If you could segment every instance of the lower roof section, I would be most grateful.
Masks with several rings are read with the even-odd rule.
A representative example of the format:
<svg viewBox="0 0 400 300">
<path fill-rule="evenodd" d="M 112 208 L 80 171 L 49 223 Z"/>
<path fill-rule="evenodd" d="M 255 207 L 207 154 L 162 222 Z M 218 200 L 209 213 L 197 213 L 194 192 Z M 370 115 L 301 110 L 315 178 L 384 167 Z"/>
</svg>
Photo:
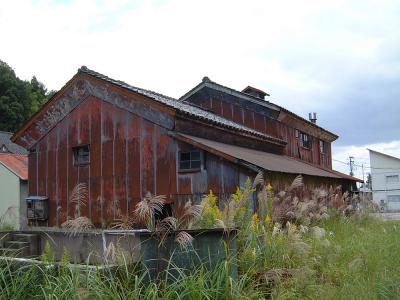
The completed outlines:
<svg viewBox="0 0 400 300">
<path fill-rule="evenodd" d="M 360 181 L 359 179 L 331 170 L 323 169 L 287 156 L 270 153 L 243 147 L 236 146 L 202 138 L 180 133 L 173 133 L 174 137 L 180 140 L 224 158 L 237 163 L 241 162 L 245 164 L 247 163 L 265 170 L 276 172 L 280 172 L 299 175 L 298 174 L 349 180 L 354 181 Z"/>
<path fill-rule="evenodd" d="M 27 155 L 23 155 L 8 153 L 0 153 L 0 164 L 4 166 L 21 179 L 23 180 L 27 180 L 28 178 L 28 159 Z"/>
</svg>

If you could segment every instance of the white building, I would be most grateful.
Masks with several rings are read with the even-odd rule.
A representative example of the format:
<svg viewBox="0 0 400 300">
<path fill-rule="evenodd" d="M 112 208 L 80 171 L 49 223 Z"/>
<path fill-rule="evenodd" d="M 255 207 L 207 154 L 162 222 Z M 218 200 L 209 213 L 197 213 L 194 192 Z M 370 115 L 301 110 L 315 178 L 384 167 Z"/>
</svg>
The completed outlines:
<svg viewBox="0 0 400 300">
<path fill-rule="evenodd" d="M 400 159 L 383 153 L 368 149 L 370 156 L 371 174 L 372 182 L 373 200 L 381 206 L 385 206 L 385 210 L 392 211 L 400 210 Z"/>
</svg>

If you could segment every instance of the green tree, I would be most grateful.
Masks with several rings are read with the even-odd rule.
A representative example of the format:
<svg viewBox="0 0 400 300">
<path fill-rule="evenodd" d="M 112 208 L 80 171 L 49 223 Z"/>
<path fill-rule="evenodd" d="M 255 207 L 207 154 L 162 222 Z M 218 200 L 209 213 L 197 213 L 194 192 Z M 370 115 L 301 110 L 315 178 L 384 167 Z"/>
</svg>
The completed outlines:
<svg viewBox="0 0 400 300">
<path fill-rule="evenodd" d="M 34 113 L 39 110 L 42 105 L 48 100 L 48 95 L 46 87 L 34 76 L 32 77 L 31 81 L 24 81 L 18 78 L 12 68 L 6 63 L 0 60 L 0 130 L 14 132 L 20 128 L 30 117 Z M 49 92 L 54 94 L 54 91 Z"/>
</svg>

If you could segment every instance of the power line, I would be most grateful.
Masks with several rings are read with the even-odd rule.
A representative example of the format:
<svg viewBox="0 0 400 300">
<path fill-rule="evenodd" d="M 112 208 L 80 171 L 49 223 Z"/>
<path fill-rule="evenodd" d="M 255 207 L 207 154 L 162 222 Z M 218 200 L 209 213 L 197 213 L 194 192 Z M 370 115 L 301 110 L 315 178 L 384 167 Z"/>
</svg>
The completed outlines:
<svg viewBox="0 0 400 300">
<path fill-rule="evenodd" d="M 389 170 L 400 170 L 400 168 L 387 168 L 377 167 L 373 167 L 365 165 L 364 164 L 364 168 L 374 169 Z M 331 160 L 337 162 L 347 165 L 349 165 L 349 162 L 344 162 L 339 160 L 333 159 Z M 358 167 L 362 167 L 362 165 L 359 165 L 354 163 L 351 165 Z"/>
</svg>

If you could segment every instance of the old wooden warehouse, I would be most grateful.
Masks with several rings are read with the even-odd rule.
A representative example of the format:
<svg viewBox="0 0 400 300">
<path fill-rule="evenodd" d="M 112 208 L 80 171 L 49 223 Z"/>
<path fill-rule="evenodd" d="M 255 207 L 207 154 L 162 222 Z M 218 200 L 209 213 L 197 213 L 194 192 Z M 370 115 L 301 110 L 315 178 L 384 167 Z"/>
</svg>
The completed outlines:
<svg viewBox="0 0 400 300">
<path fill-rule="evenodd" d="M 239 92 L 206 79 L 178 100 L 150 91 L 131 86 L 88 69 L 82 66 L 76 75 L 37 113 L 13 136 L 13 141 L 29 150 L 29 194 L 49 197 L 49 226 L 59 225 L 73 211 L 69 196 L 76 185 L 83 182 L 87 184 L 89 192 L 88 204 L 80 211 L 98 225 L 115 218 L 115 211 L 108 208 L 118 206 L 123 213 L 130 213 L 139 199 L 148 192 L 166 195 L 169 201 L 199 197 L 211 190 L 221 198 L 235 191 L 237 186 L 242 186 L 248 176 L 254 176 L 257 170 L 265 170 L 271 183 L 278 188 L 288 183 L 298 174 L 303 174 L 306 185 L 341 185 L 348 189 L 354 185 L 356 179 L 332 170 L 331 153 L 331 144 L 338 136 L 314 124 L 315 120 L 306 120 L 283 108 L 264 99 L 267 93 L 251 87 Z"/>
</svg>

